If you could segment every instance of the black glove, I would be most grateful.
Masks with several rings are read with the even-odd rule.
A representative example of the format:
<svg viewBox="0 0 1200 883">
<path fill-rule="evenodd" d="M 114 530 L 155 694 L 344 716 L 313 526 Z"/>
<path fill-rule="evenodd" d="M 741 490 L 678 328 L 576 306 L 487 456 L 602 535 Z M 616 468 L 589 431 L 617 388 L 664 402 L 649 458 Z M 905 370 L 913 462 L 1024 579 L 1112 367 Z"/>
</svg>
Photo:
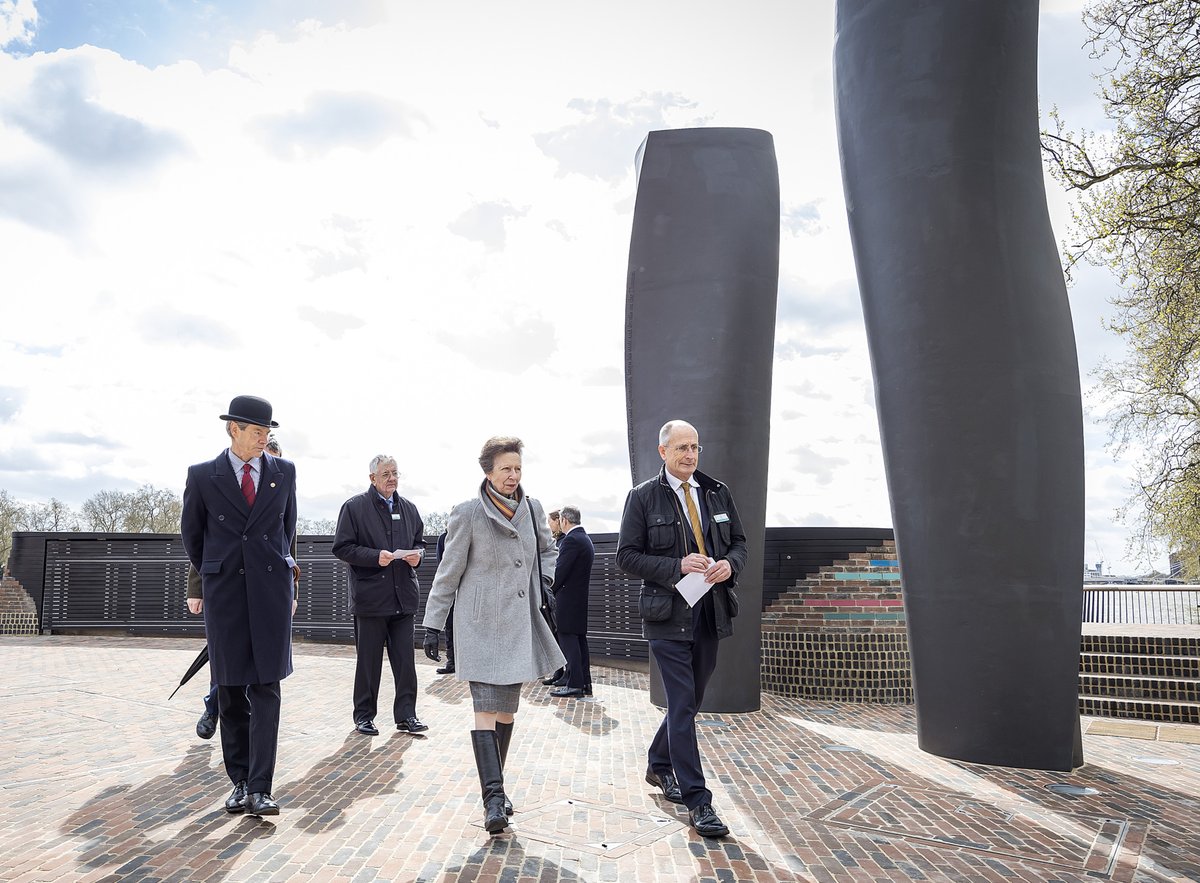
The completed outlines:
<svg viewBox="0 0 1200 883">
<path fill-rule="evenodd" d="M 427 627 L 425 633 L 422 645 L 426 656 L 433 661 L 440 661 L 439 651 L 440 631 L 433 628 Z"/>
</svg>

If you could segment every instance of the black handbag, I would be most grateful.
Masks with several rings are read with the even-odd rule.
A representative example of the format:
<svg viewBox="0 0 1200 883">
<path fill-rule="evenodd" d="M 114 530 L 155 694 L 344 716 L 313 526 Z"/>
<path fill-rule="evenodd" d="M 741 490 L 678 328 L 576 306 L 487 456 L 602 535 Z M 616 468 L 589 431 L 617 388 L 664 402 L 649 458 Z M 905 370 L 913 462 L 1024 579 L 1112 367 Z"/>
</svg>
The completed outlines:
<svg viewBox="0 0 1200 883">
<path fill-rule="evenodd" d="M 545 583 L 540 562 L 541 550 L 537 525 L 529 498 L 525 497 L 531 518 L 531 522 L 534 532 L 540 592 L 540 600 L 539 609 L 553 636 L 557 639 L 558 635 L 558 629 L 556 621 L 556 598 Z"/>
</svg>

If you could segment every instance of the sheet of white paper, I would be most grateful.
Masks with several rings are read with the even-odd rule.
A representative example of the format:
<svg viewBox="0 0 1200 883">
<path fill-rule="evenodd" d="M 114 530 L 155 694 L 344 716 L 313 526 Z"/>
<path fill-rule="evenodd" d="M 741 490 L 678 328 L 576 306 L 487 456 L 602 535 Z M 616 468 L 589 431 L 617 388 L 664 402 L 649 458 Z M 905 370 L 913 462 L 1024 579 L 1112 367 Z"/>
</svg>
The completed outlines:
<svg viewBox="0 0 1200 883">
<path fill-rule="evenodd" d="M 705 575 L 701 573 L 690 573 L 684 575 L 676 584 L 676 588 L 691 608 L 713 587 L 705 581 Z M 710 566 L 715 563 L 714 559 L 709 558 Z"/>
<path fill-rule="evenodd" d="M 415 554 L 419 554 L 419 550 L 415 549 L 398 549 L 393 551 L 393 555 L 397 558 L 403 558 Z"/>
</svg>

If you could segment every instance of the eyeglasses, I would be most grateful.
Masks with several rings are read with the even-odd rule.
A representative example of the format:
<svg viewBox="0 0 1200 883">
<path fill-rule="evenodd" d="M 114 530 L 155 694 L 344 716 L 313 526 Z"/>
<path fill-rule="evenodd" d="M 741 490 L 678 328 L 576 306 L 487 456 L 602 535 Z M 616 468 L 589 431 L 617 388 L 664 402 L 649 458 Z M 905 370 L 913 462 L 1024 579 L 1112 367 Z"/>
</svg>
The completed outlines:
<svg viewBox="0 0 1200 883">
<path fill-rule="evenodd" d="M 698 444 L 686 444 L 675 446 L 672 450 L 679 454 L 683 454 L 687 453 L 698 454 L 703 451 L 703 446 Z"/>
<path fill-rule="evenodd" d="M 401 475 L 396 471 L 385 471 L 377 474 L 378 476 L 385 479 L 392 478 L 398 479 Z"/>
</svg>

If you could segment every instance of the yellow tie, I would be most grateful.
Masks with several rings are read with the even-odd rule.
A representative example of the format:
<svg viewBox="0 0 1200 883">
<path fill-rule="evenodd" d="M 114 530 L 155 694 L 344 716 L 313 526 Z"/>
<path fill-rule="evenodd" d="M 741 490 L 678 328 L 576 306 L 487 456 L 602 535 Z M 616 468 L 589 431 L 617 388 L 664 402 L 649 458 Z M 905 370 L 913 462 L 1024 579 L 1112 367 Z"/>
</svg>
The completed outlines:
<svg viewBox="0 0 1200 883">
<path fill-rule="evenodd" d="M 686 481 L 681 484 L 684 493 L 684 497 L 692 530 L 700 553 L 708 558 L 703 537 L 703 533 L 698 513 L 690 492 L 691 485 Z"/>
</svg>

